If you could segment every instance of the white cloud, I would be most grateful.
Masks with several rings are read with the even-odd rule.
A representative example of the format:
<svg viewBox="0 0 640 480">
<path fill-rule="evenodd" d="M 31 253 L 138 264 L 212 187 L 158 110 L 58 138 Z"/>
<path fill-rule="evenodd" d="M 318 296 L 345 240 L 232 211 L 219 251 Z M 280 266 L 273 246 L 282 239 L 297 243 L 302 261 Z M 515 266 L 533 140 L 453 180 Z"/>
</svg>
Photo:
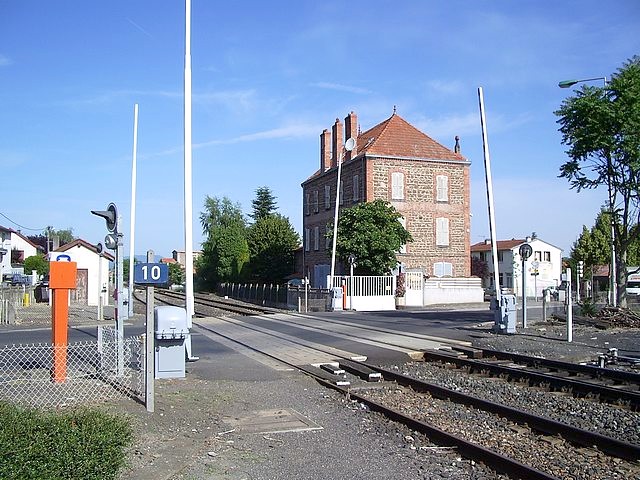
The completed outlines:
<svg viewBox="0 0 640 480">
<path fill-rule="evenodd" d="M 154 37 L 146 30 L 141 26 L 135 22 L 131 19 L 127 17 L 125 17 L 126 20 L 137 29 L 144 34 L 152 38 Z"/>
<path fill-rule="evenodd" d="M 213 140 L 192 145 L 195 148 L 201 148 L 214 145 L 229 144 L 275 139 L 287 139 L 313 137 L 323 129 L 317 125 L 305 124 L 294 124 L 285 126 L 226 139 Z"/>
<path fill-rule="evenodd" d="M 2 54 L 0 54 L 0 67 L 7 66 L 11 65 L 13 63 L 11 59 L 6 56 Z"/>
<path fill-rule="evenodd" d="M 350 93 L 363 95 L 373 93 L 369 90 L 364 88 L 353 86 L 341 84 L 326 82 L 318 82 L 310 85 L 310 86 L 325 89 L 340 91 Z"/>
<path fill-rule="evenodd" d="M 435 80 L 427 82 L 426 86 L 431 92 L 436 94 L 439 96 L 445 95 L 450 96 L 459 94 L 468 90 L 464 84 L 460 81 L 453 81 Z"/>
<path fill-rule="evenodd" d="M 463 135 L 478 134 L 481 128 L 479 112 L 472 112 L 464 114 L 455 114 L 434 118 L 423 117 L 413 122 L 414 126 L 432 137 L 439 138 L 448 138 L 457 135 Z M 507 118 L 503 115 L 493 115 L 487 122 L 493 134 L 510 130 L 525 124 L 530 121 L 530 115 L 522 113 L 514 117 Z"/>
</svg>

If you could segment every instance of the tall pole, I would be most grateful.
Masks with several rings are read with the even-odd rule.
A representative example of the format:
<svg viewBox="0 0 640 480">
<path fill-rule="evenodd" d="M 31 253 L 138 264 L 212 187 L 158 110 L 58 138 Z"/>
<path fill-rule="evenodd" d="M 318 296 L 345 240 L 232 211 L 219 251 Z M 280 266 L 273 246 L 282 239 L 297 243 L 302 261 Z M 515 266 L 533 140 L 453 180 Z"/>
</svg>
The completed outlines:
<svg viewBox="0 0 640 480">
<path fill-rule="evenodd" d="M 192 131 L 191 127 L 192 115 L 191 49 L 191 0 L 185 0 L 185 57 L 184 80 L 184 211 L 185 233 L 185 270 L 186 282 L 185 303 L 187 318 L 187 326 L 191 330 L 194 307 L 193 264 L 192 183 Z M 191 341 L 190 333 L 185 340 L 186 355 L 189 360 L 196 360 L 197 357 L 192 356 Z"/>
<path fill-rule="evenodd" d="M 484 105 L 483 90 L 481 86 L 478 89 L 479 103 L 482 131 L 484 158 L 485 174 L 488 205 L 488 210 L 492 251 L 493 266 L 497 305 L 500 306 L 501 296 L 499 280 L 497 243 L 495 221 L 493 198 L 492 180 L 489 150 Z"/>
<path fill-rule="evenodd" d="M 154 286 L 146 286 L 146 314 L 145 361 L 146 359 L 145 370 L 145 404 L 147 412 L 154 412 L 155 406 L 155 361 L 154 312 Z M 154 263 L 154 252 L 150 249 L 147 253 L 147 263 Z"/>
<path fill-rule="evenodd" d="M 120 376 L 124 375 L 124 321 L 126 317 L 124 309 L 123 272 L 123 234 L 116 231 L 116 288 L 117 296 L 116 305 L 117 303 L 116 312 L 117 346 L 117 375 Z"/>
<path fill-rule="evenodd" d="M 522 256 L 522 298 L 523 320 L 523 328 L 527 328 L 527 307 L 526 276 L 526 260 L 524 256 Z"/>
<path fill-rule="evenodd" d="M 337 244 L 337 234 L 339 206 L 340 188 L 341 175 L 342 159 L 342 153 L 339 155 L 336 154 L 337 158 L 339 156 L 337 175 L 336 195 L 334 217 L 333 228 L 332 251 L 331 263 L 330 280 L 328 287 L 329 289 L 333 288 L 335 269 L 336 246 Z"/>
<path fill-rule="evenodd" d="M 615 226 L 614 213 L 613 196 L 610 176 L 608 179 L 608 190 L 610 214 L 611 234 L 611 255 L 610 276 L 611 304 L 613 307 L 617 307 L 617 264 L 616 259 L 615 236 Z"/>
<path fill-rule="evenodd" d="M 332 288 L 335 271 L 335 263 L 337 239 L 339 205 L 340 193 L 341 172 L 343 156 L 344 154 L 342 150 L 347 151 L 352 151 L 355 147 L 356 143 L 354 138 L 349 138 L 345 143 L 344 147 L 340 146 L 341 151 L 339 155 L 336 151 L 336 157 L 338 160 L 338 164 L 336 188 L 336 196 L 333 228 L 332 251 L 331 263 L 330 282 L 328 288 Z"/>
<path fill-rule="evenodd" d="M 133 304 L 133 287 L 135 247 L 135 227 L 136 205 L 137 162 L 137 147 L 138 125 L 138 103 L 134 104 L 134 126 L 133 149 L 132 161 L 131 190 L 131 203 L 130 226 L 130 247 L 129 252 L 128 305 L 128 312 L 130 318 L 134 313 Z"/>
</svg>

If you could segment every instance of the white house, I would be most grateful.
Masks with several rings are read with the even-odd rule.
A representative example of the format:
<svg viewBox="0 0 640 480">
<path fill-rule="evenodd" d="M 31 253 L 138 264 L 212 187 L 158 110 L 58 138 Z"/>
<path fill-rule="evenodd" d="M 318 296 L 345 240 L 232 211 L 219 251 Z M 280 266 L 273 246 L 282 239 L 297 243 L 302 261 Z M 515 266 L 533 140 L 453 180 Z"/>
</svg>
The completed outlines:
<svg viewBox="0 0 640 480">
<path fill-rule="evenodd" d="M 109 304 L 109 270 L 110 262 L 114 260 L 113 256 L 106 252 L 98 253 L 95 246 L 81 239 L 77 239 L 64 245 L 49 253 L 50 260 L 55 261 L 60 257 L 60 262 L 68 259 L 63 256 L 68 255 L 72 261 L 77 263 L 77 273 L 76 290 L 71 291 L 71 302 L 85 304 L 89 306 L 97 306 L 101 294 L 103 306 Z"/>
<path fill-rule="evenodd" d="M 519 253 L 520 246 L 526 243 L 531 245 L 533 253 L 525 262 L 526 284 L 526 293 L 527 297 L 541 296 L 542 290 L 548 287 L 560 285 L 562 266 L 562 249 L 536 238 L 528 237 L 524 239 L 498 240 L 497 245 L 499 281 L 502 288 L 508 289 L 518 296 L 522 295 L 522 259 Z M 494 285 L 492 248 L 490 239 L 470 246 L 471 256 L 486 262 L 489 271 L 488 276 L 482 279 L 483 287 L 493 289 Z"/>
<path fill-rule="evenodd" d="M 20 273 L 31 274 L 31 272 L 22 272 L 22 268 L 17 272 L 13 272 L 12 259 L 14 264 L 22 264 L 26 258 L 37 255 L 38 247 L 26 237 L 19 232 L 12 229 L 0 226 L 0 254 L 1 252 L 0 270 L 4 276 L 12 273 Z"/>
</svg>

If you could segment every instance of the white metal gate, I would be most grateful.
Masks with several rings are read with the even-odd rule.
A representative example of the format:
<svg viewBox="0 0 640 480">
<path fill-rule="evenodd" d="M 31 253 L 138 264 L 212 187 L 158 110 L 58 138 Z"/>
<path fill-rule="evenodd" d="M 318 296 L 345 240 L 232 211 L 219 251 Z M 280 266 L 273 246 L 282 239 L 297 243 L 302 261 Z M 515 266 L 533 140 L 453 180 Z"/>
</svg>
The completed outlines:
<svg viewBox="0 0 640 480">
<path fill-rule="evenodd" d="M 406 289 L 405 298 L 405 306 L 423 306 L 424 277 L 422 272 L 405 272 L 405 285 Z"/>
</svg>

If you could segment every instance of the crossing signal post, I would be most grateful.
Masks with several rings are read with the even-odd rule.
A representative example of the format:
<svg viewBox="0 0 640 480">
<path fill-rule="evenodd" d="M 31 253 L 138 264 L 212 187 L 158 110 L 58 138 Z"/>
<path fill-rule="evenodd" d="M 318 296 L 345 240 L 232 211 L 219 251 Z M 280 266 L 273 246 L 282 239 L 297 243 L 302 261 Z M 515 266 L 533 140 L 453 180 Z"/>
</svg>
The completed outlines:
<svg viewBox="0 0 640 480">
<path fill-rule="evenodd" d="M 117 334 L 118 353 L 117 370 L 118 375 L 124 375 L 124 352 L 123 348 L 124 334 L 124 321 L 126 318 L 126 312 L 124 306 L 123 279 L 123 234 L 118 231 L 118 217 L 117 208 L 114 203 L 110 203 L 105 211 L 92 210 L 91 213 L 105 219 L 107 231 L 110 233 L 105 237 L 105 246 L 110 249 L 115 250 L 116 256 L 115 301 L 116 305 L 115 310 L 115 318 Z"/>
<path fill-rule="evenodd" d="M 582 261 L 578 261 L 577 263 L 576 278 L 576 298 L 577 302 L 580 302 L 581 298 L 580 294 L 580 290 L 581 278 L 583 277 L 584 271 L 584 262 Z"/>
</svg>

